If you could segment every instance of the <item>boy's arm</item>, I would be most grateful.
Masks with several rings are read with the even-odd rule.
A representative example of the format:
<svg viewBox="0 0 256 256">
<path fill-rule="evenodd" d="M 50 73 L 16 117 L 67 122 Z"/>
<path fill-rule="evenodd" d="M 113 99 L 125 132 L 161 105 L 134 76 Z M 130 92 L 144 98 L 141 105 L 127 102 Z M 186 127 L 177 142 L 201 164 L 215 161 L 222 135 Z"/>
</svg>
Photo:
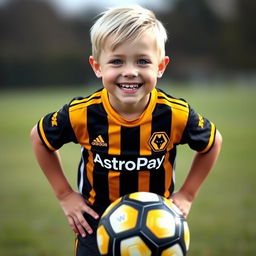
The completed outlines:
<svg viewBox="0 0 256 256">
<path fill-rule="evenodd" d="M 200 188 L 202 184 L 213 167 L 219 155 L 221 149 L 222 141 L 222 137 L 218 130 L 217 130 L 214 144 L 210 151 L 206 153 L 196 153 L 194 158 L 189 172 L 186 178 L 184 183 L 180 189 L 180 190 L 173 194 L 170 198 L 178 207 L 183 213 L 185 217 L 188 215 L 191 207 L 192 202 L 195 198 L 198 193 Z"/>
<path fill-rule="evenodd" d="M 61 163 L 59 152 L 57 151 L 52 152 L 47 149 L 43 143 L 40 138 L 37 129 L 37 125 L 32 129 L 31 134 L 32 146 L 38 162 L 41 168 L 48 180 L 52 187 L 54 191 L 56 196 L 60 202 L 62 208 L 67 218 L 70 225 L 74 232 L 79 233 L 83 236 L 86 236 L 85 229 L 89 234 L 93 231 L 84 218 L 82 213 L 86 212 L 95 218 L 98 218 L 98 214 L 91 209 L 85 202 L 81 195 L 73 190 L 66 177 L 65 177 Z"/>
</svg>

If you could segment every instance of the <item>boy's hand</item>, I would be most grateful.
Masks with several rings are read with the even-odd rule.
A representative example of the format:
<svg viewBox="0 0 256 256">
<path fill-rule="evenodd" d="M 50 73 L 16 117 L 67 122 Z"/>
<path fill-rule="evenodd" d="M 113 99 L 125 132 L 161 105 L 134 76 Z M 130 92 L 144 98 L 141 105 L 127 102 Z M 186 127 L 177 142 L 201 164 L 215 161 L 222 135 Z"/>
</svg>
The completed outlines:
<svg viewBox="0 0 256 256">
<path fill-rule="evenodd" d="M 187 217 L 189 213 L 192 204 L 192 200 L 184 193 L 180 191 L 178 191 L 172 195 L 169 199 L 178 207 L 185 217 Z"/>
<path fill-rule="evenodd" d="M 86 231 L 90 234 L 94 233 L 92 229 L 89 225 L 82 214 L 86 212 L 96 219 L 99 217 L 98 214 L 87 205 L 83 197 L 78 193 L 74 191 L 73 191 L 61 199 L 60 198 L 60 203 L 63 210 L 68 220 L 68 222 L 72 229 L 75 233 L 80 233 L 82 237 L 86 237 Z"/>
</svg>

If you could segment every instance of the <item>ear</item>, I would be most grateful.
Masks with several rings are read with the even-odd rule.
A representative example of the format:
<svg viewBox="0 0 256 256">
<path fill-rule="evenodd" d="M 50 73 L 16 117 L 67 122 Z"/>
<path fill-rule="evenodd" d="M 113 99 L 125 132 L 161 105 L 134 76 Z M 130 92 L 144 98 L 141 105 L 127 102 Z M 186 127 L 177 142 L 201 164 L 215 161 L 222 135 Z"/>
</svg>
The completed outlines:
<svg viewBox="0 0 256 256">
<path fill-rule="evenodd" d="M 100 64 L 92 57 L 94 56 L 90 56 L 89 58 L 89 62 L 94 72 L 97 77 L 97 78 L 101 78 L 102 77 Z"/>
<path fill-rule="evenodd" d="M 165 56 L 163 60 L 158 66 L 158 72 L 157 77 L 160 78 L 161 78 L 169 62 L 169 57 L 167 56 Z"/>
</svg>

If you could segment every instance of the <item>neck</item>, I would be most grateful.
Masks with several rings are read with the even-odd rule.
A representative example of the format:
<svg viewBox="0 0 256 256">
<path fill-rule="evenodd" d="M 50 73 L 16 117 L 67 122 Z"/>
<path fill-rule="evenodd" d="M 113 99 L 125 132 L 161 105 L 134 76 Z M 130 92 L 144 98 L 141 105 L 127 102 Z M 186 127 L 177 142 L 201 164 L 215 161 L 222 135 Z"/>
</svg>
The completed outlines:
<svg viewBox="0 0 256 256">
<path fill-rule="evenodd" d="M 122 102 L 116 102 L 115 100 L 111 100 L 111 96 L 109 94 L 109 99 L 112 106 L 118 114 L 125 118 L 125 119 L 130 121 L 136 119 L 140 117 L 141 115 L 145 110 L 146 109 L 150 99 L 150 95 L 147 96 L 149 97 L 144 98 L 140 101 L 136 103 L 132 104 L 126 104 Z"/>
</svg>

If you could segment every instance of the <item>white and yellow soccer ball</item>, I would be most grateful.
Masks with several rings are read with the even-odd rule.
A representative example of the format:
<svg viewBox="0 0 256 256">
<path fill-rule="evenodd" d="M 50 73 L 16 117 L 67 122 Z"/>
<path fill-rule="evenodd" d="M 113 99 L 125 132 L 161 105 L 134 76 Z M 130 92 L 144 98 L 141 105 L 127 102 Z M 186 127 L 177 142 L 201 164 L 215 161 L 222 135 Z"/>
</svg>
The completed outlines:
<svg viewBox="0 0 256 256">
<path fill-rule="evenodd" d="M 190 237 L 189 228 L 186 220 L 177 207 L 169 200 L 156 194 L 147 192 L 136 192 L 124 196 L 118 199 L 107 208 L 101 218 L 97 230 L 97 243 L 100 254 L 107 256 L 185 256 L 189 247 Z"/>
</svg>

